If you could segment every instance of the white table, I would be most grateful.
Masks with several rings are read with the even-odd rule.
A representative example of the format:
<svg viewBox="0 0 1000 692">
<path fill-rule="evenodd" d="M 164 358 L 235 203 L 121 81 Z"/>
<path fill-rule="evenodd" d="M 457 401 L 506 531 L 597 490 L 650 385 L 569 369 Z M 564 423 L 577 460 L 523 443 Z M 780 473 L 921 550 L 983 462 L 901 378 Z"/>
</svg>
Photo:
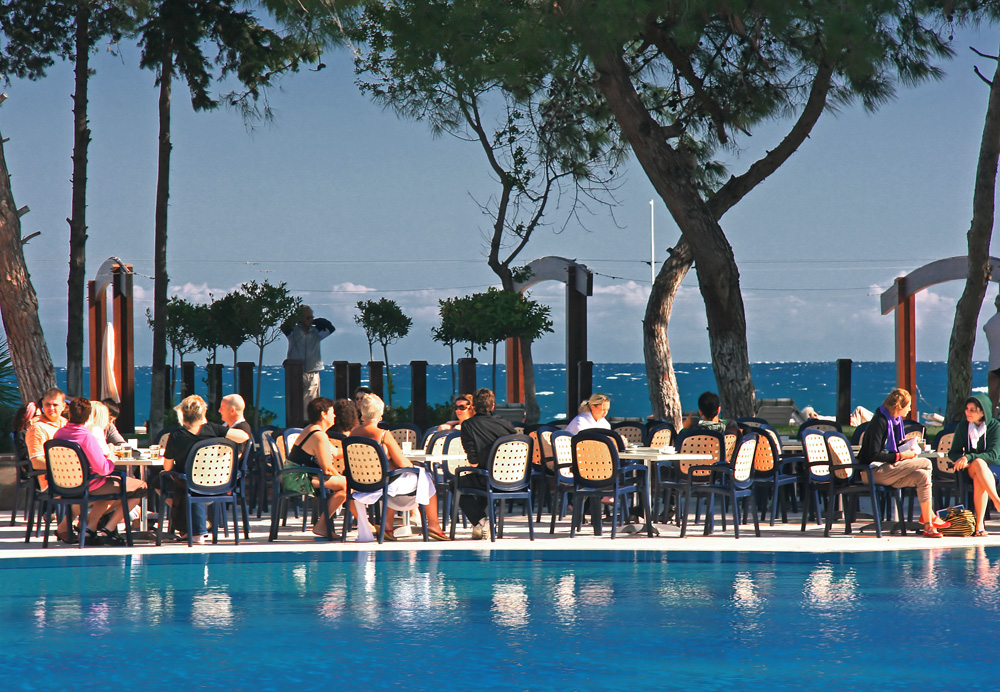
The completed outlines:
<svg viewBox="0 0 1000 692">
<path fill-rule="evenodd" d="M 123 468 L 130 473 L 132 468 L 136 467 L 140 469 L 140 477 L 143 482 L 148 484 L 148 469 L 152 467 L 162 467 L 164 463 L 164 458 L 158 455 L 150 457 L 147 450 L 142 450 L 147 452 L 146 458 L 135 458 L 134 453 L 132 458 L 119 458 L 115 460 L 115 464 L 116 468 Z M 141 509 L 139 530 L 144 531 L 148 530 L 147 519 L 147 496 L 143 495 L 139 505 Z M 130 520 L 126 514 L 126 522 Z"/>
<path fill-rule="evenodd" d="M 651 479 L 654 463 L 662 461 L 696 461 L 711 462 L 715 459 L 712 454 L 696 453 L 665 452 L 658 448 L 642 447 L 635 447 L 619 453 L 619 458 L 631 461 L 640 461 L 644 463 L 647 469 L 647 479 L 646 488 L 648 504 L 652 513 L 652 483 Z M 637 532 L 647 529 L 645 525 L 636 531 Z M 654 535 L 658 535 L 658 531 L 654 527 L 653 531 Z M 651 521 L 651 517 L 646 517 L 647 521 Z"/>
</svg>

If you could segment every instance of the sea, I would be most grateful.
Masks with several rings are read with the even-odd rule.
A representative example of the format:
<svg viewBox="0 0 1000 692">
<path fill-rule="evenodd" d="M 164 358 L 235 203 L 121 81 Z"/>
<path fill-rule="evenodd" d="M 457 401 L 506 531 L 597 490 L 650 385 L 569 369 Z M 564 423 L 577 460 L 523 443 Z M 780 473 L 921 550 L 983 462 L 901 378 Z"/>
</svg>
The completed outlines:
<svg viewBox="0 0 1000 692">
<path fill-rule="evenodd" d="M 800 409 L 809 404 L 821 415 L 835 415 L 837 376 L 837 362 L 758 362 L 750 366 L 758 398 L 791 398 Z M 611 418 L 645 418 L 651 411 L 644 363 L 595 363 L 593 369 L 593 389 L 612 398 Z M 895 383 L 895 364 L 891 362 L 859 362 L 851 364 L 851 408 L 859 405 L 875 410 Z M 567 415 L 566 392 L 566 368 L 563 364 L 536 363 L 536 387 L 542 421 L 561 418 Z M 946 400 L 947 367 L 945 362 L 918 362 L 917 367 L 917 391 L 915 395 L 915 408 L 920 414 L 943 413 Z M 710 363 L 675 363 L 675 370 L 684 410 L 695 410 L 701 392 L 718 390 Z M 279 365 L 264 365 L 261 375 L 261 398 L 264 408 L 277 414 L 275 424 L 284 425 L 284 389 L 283 368 Z M 446 403 L 453 393 L 451 365 L 432 364 L 427 367 L 427 398 L 429 404 Z M 151 367 L 137 367 L 135 393 L 137 422 L 147 421 L 150 401 Z M 410 367 L 393 364 L 393 406 L 410 405 Z M 492 364 L 478 362 L 476 386 L 494 388 L 502 399 L 506 384 L 505 368 L 498 363 L 494 387 Z M 987 363 L 978 361 L 974 364 L 973 385 L 976 391 L 986 391 Z M 321 372 L 321 392 L 332 397 L 334 390 L 333 367 Z M 196 367 L 196 392 L 207 398 L 206 368 Z M 223 369 L 223 392 L 235 392 L 233 367 Z M 65 387 L 65 368 L 57 368 L 59 386 Z M 362 384 L 368 383 L 367 367 L 362 366 Z M 84 381 L 89 383 L 89 371 L 85 368 Z"/>
</svg>

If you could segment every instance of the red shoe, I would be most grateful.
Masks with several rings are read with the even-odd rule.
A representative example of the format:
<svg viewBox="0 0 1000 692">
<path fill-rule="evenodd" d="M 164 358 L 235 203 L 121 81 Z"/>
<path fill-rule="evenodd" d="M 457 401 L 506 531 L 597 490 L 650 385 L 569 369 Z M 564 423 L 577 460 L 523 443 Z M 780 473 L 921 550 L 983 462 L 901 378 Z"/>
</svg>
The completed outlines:
<svg viewBox="0 0 1000 692">
<path fill-rule="evenodd" d="M 948 521 L 942 520 L 938 517 L 934 517 L 932 522 L 934 527 L 938 529 L 945 528 L 949 528 L 952 524 Z"/>
<path fill-rule="evenodd" d="M 922 534 L 924 537 L 935 538 L 941 538 L 944 536 L 933 526 L 925 527 Z"/>
</svg>

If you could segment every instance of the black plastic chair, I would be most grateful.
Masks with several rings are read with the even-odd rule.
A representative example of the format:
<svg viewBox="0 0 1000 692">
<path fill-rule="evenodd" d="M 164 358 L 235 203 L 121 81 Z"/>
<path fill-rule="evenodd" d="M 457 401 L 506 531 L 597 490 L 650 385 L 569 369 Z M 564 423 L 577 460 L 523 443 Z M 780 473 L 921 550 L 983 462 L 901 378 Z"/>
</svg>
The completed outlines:
<svg viewBox="0 0 1000 692">
<path fill-rule="evenodd" d="M 842 432 L 842 427 L 837 421 L 813 418 L 805 421 L 799 427 L 796 435 L 800 440 L 804 431 L 809 429 L 818 430 L 822 432 L 831 431 Z"/>
<path fill-rule="evenodd" d="M 48 484 L 47 490 L 40 496 L 39 517 L 45 516 L 45 529 L 43 546 L 47 548 L 53 507 L 65 507 L 67 514 L 67 526 L 72 527 L 72 511 L 74 506 L 80 506 L 81 530 L 79 534 L 79 548 L 85 546 L 86 528 L 90 502 L 116 500 L 121 503 L 123 514 L 128 517 L 127 491 L 124 471 L 115 471 L 105 477 L 106 481 L 114 482 L 120 487 L 117 494 L 91 495 L 90 486 L 93 477 L 89 462 L 82 448 L 77 443 L 64 440 L 49 440 L 44 443 L 46 466 L 45 474 Z M 131 522 L 126 519 L 126 544 L 132 546 Z"/>
<path fill-rule="evenodd" d="M 667 446 L 673 446 L 676 441 L 677 433 L 673 425 L 667 422 L 657 422 L 652 424 L 647 428 L 645 442 L 646 447 L 661 448 Z"/>
<path fill-rule="evenodd" d="M 602 521 L 600 504 L 603 497 L 611 497 L 613 501 L 611 539 L 615 538 L 620 517 L 629 506 L 624 498 L 630 495 L 639 494 L 645 518 L 651 517 L 647 492 L 647 480 L 648 470 L 644 464 L 621 464 L 618 454 L 619 450 L 612 437 L 606 434 L 607 430 L 587 429 L 572 437 L 572 464 L 574 503 L 573 521 L 571 527 L 571 537 L 575 536 L 576 531 L 580 524 L 585 500 L 598 503 L 598 510 L 592 512 L 595 535 L 602 535 Z M 646 521 L 647 535 L 653 536 L 652 521 Z"/>
<path fill-rule="evenodd" d="M 787 509 L 785 505 L 785 496 L 789 493 L 782 493 L 781 488 L 792 487 L 791 497 L 794 511 L 795 496 L 794 488 L 801 480 L 793 470 L 793 466 L 804 463 L 804 458 L 799 456 L 782 457 L 780 439 L 776 431 L 769 426 L 765 425 L 760 427 L 757 433 L 759 437 L 754 458 L 754 470 L 755 486 L 771 487 L 770 509 L 771 507 L 770 526 L 774 526 L 777 512 L 780 507 L 783 522 L 787 522 Z M 764 507 L 766 512 L 767 503 L 765 500 Z"/>
<path fill-rule="evenodd" d="M 697 495 L 704 495 L 710 498 L 719 497 L 722 528 L 726 530 L 726 500 L 728 500 L 732 511 L 735 538 L 739 539 L 741 524 L 738 501 L 743 500 L 744 506 L 749 502 L 754 524 L 756 536 L 760 536 L 759 518 L 753 486 L 754 480 L 754 464 L 759 437 L 759 433 L 748 433 L 739 440 L 731 460 L 727 463 L 691 466 L 688 473 L 684 499 L 685 508 L 680 535 L 682 539 L 686 534 L 690 500 Z M 713 528 L 711 502 L 705 520 L 704 535 L 709 535 Z M 708 474 L 708 482 L 696 482 L 694 473 L 702 472 Z"/>
<path fill-rule="evenodd" d="M 822 436 L 828 451 L 827 480 L 827 502 L 824 535 L 829 537 L 837 507 L 836 497 L 841 497 L 843 501 L 843 514 L 845 526 L 845 533 L 850 534 L 858 512 L 858 497 L 867 494 L 870 498 L 876 537 L 882 537 L 882 527 L 880 493 L 884 499 L 895 499 L 899 505 L 900 514 L 902 510 L 898 489 L 876 484 L 869 465 L 857 462 L 848 439 L 841 433 L 834 431 L 825 431 Z"/>
<path fill-rule="evenodd" d="M 418 449 L 419 445 L 423 438 L 423 432 L 417 425 L 410 423 L 402 423 L 398 424 L 394 424 L 389 427 L 390 434 L 395 438 L 401 449 L 406 449 L 405 443 L 409 443 L 411 449 Z"/>
<path fill-rule="evenodd" d="M 656 480 L 657 495 L 662 503 L 662 521 L 669 521 L 672 507 L 676 508 L 673 517 L 679 527 L 682 508 L 681 501 L 688 483 L 688 475 L 694 475 L 694 482 L 707 482 L 709 474 L 702 471 L 691 471 L 691 467 L 708 463 L 717 463 L 726 460 L 726 440 L 723 432 L 700 429 L 682 430 L 678 436 L 675 446 L 679 452 L 686 454 L 703 454 L 711 456 L 712 462 L 689 460 L 655 462 L 653 467 Z"/>
<path fill-rule="evenodd" d="M 333 517 L 329 515 L 328 508 L 329 489 L 325 485 L 327 478 L 320 468 L 303 466 L 286 466 L 277 470 L 273 478 L 271 520 L 268 541 L 272 542 L 277 539 L 280 526 L 284 526 L 287 515 L 287 504 L 292 499 L 306 501 L 313 496 L 318 503 L 317 518 L 321 512 L 325 520 L 326 534 L 327 540 L 333 540 Z M 303 493 L 297 490 L 283 488 L 282 479 L 291 474 L 304 474 L 316 480 L 311 494 Z M 302 531 L 306 531 L 308 512 L 304 511 Z"/>
<path fill-rule="evenodd" d="M 611 425 L 611 429 L 618 433 L 625 440 L 626 444 L 639 446 L 643 445 L 646 438 L 646 432 L 643 424 L 635 421 L 623 421 Z"/>
<path fill-rule="evenodd" d="M 572 494 L 574 481 L 572 473 L 572 443 L 573 435 L 565 431 L 557 431 L 551 434 L 551 443 L 553 451 L 553 474 L 549 477 L 551 500 L 551 511 L 550 534 L 554 533 L 557 517 L 561 517 L 565 514 L 568 498 Z"/>
<path fill-rule="evenodd" d="M 183 472 L 165 471 L 159 475 L 161 491 L 159 512 L 161 519 L 158 523 L 155 543 L 161 546 L 167 495 L 171 494 L 177 480 L 181 483 L 185 493 L 188 545 L 193 546 L 192 504 L 213 505 L 212 544 L 218 543 L 218 529 L 220 524 L 225 525 L 224 504 L 232 506 L 235 544 L 239 544 L 237 505 L 238 465 L 239 451 L 236 443 L 225 438 L 210 438 L 195 443 L 191 448 L 185 461 Z"/>
<path fill-rule="evenodd" d="M 384 541 L 390 482 L 407 473 L 419 474 L 420 469 L 411 467 L 389 470 L 389 463 L 384 449 L 380 443 L 367 437 L 357 436 L 349 436 L 344 442 L 345 472 L 347 483 L 348 501 L 352 501 L 353 492 L 380 492 L 380 524 L 377 539 L 380 544 Z M 424 506 L 418 504 L 421 518 L 424 542 L 428 540 L 426 512 Z M 346 540 L 351 518 L 350 512 L 345 512 L 342 540 Z M 365 521 L 367 517 L 359 516 L 359 521 Z"/>
<path fill-rule="evenodd" d="M 38 478 L 44 476 L 44 470 L 34 469 L 27 455 L 27 451 L 24 445 L 24 431 L 9 433 L 16 456 L 16 471 L 13 503 L 10 522 L 11 527 L 16 524 L 16 515 L 19 508 L 22 494 L 24 498 L 23 512 L 25 521 L 28 521 L 29 512 L 34 513 L 35 498 L 38 486 Z"/>
<path fill-rule="evenodd" d="M 454 499 L 452 509 L 452 523 L 450 537 L 454 539 L 455 526 L 457 521 L 461 495 L 465 494 L 483 497 L 487 499 L 487 515 L 491 531 L 491 541 L 495 542 L 498 537 L 502 538 L 505 511 L 504 500 L 522 499 L 526 501 L 530 540 L 534 540 L 534 519 L 532 513 L 531 475 L 532 439 L 524 435 L 507 435 L 497 439 L 492 446 L 488 457 L 487 468 L 466 466 L 455 469 Z M 480 475 L 486 479 L 486 488 L 462 487 L 461 478 L 466 475 Z M 499 500 L 500 512 L 497 519 L 494 504 Z"/>
</svg>

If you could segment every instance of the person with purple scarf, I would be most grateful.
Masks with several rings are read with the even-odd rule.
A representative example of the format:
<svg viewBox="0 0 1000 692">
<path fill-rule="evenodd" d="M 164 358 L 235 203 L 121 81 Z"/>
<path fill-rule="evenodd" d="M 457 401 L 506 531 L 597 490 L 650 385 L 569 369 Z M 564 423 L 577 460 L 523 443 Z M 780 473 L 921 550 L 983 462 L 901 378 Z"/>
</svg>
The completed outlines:
<svg viewBox="0 0 1000 692">
<path fill-rule="evenodd" d="M 948 527 L 949 523 L 940 519 L 932 510 L 931 460 L 918 456 L 917 450 L 909 449 L 901 451 L 905 438 L 903 419 L 910 411 L 912 398 L 908 391 L 895 387 L 875 413 L 865 432 L 858 457 L 860 462 L 870 464 L 875 484 L 897 487 L 915 487 L 921 511 L 921 521 L 924 525 L 923 536 L 937 539 L 943 535 L 937 529 Z"/>
</svg>

